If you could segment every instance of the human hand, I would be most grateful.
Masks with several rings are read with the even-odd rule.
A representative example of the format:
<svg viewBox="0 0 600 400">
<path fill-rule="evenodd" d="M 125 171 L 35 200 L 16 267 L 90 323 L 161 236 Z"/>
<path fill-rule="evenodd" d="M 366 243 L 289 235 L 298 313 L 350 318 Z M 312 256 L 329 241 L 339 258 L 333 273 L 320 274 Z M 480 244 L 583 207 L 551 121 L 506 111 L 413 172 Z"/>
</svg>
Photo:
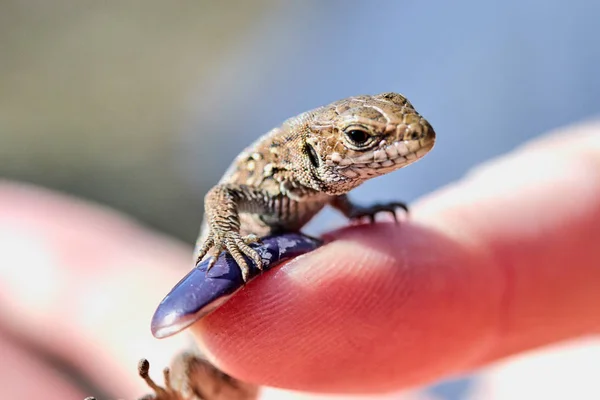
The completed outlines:
<svg viewBox="0 0 600 400">
<path fill-rule="evenodd" d="M 390 391 L 431 382 L 443 376 L 465 372 L 518 353 L 563 340 L 598 333 L 600 326 L 600 157 L 600 126 L 573 127 L 528 145 L 512 154 L 478 168 L 464 179 L 430 195 L 413 205 L 410 220 L 399 225 L 379 224 L 345 228 L 327 236 L 334 241 L 249 285 L 245 291 L 191 328 L 218 366 L 243 380 L 299 390 L 338 393 L 369 393 Z"/>
<path fill-rule="evenodd" d="M 353 394 L 392 391 L 430 382 L 448 375 L 471 370 L 510 355 L 563 340 L 597 333 L 600 326 L 600 247 L 600 126 L 574 127 L 527 146 L 512 155 L 482 167 L 459 182 L 430 195 L 413 205 L 408 222 L 354 226 L 327 235 L 333 242 L 254 281 L 222 307 L 190 328 L 217 365 L 236 377 L 262 384 L 301 390 Z M 190 262 L 189 249 L 107 212 L 36 190 L 5 184 L 0 199 L 3 263 L 0 314 L 2 348 L 6 349 L 2 379 L 6 398 L 80 399 L 92 393 L 100 398 L 134 398 L 147 391 L 133 371 L 138 358 L 149 357 L 154 366 L 168 365 L 168 358 L 184 345 L 182 335 L 163 341 L 152 340 L 148 327 L 153 308 Z M 60 360 L 96 388 L 83 388 L 55 370 L 47 360 Z M 104 385 L 105 395 L 92 390 Z"/>
</svg>

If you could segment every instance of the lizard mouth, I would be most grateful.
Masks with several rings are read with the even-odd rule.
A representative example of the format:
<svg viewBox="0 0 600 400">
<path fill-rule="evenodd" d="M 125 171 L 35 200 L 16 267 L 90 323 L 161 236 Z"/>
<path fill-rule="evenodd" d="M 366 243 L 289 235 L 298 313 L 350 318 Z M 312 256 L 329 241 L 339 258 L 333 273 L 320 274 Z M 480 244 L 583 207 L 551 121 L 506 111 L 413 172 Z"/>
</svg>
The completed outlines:
<svg viewBox="0 0 600 400">
<path fill-rule="evenodd" d="M 434 144 L 434 140 L 430 139 L 418 139 L 416 140 L 400 140 L 387 145 L 383 142 L 378 148 L 356 157 L 349 157 L 343 158 L 339 153 L 334 153 L 328 156 L 326 160 L 327 165 L 333 166 L 337 167 L 339 173 L 349 178 L 374 176 L 400 168 L 412 163 L 420 159 L 431 150 Z"/>
<path fill-rule="evenodd" d="M 377 149 L 357 157 L 347 159 L 347 165 L 364 165 L 379 164 L 379 166 L 391 166 L 390 162 L 396 164 L 409 163 L 418 159 L 425 155 L 433 147 L 433 142 L 418 140 L 409 140 L 405 141 L 396 141 L 389 145 L 385 145 Z"/>
</svg>

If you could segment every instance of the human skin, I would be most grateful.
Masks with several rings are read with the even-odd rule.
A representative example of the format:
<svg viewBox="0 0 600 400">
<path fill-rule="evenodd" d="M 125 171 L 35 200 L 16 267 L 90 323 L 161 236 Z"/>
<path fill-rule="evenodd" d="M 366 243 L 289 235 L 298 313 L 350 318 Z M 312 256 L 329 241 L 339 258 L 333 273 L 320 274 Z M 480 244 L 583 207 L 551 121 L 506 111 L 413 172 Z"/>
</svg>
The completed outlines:
<svg viewBox="0 0 600 400">
<path fill-rule="evenodd" d="M 362 393 L 377 394 L 425 384 L 453 374 L 472 370 L 506 357 L 560 341 L 598 334 L 600 325 L 600 125 L 589 124 L 565 128 L 526 145 L 504 157 L 478 167 L 462 179 L 411 204 L 411 217 L 397 225 L 390 222 L 349 227 L 326 234 L 326 245 L 256 279 L 230 301 L 190 329 L 212 361 L 227 372 L 243 380 L 297 390 L 350 394 Z M 184 334 L 161 342 L 150 337 L 148 325 L 155 305 L 190 265 L 191 248 L 150 231 L 110 211 L 39 189 L 5 182 L 0 185 L 0 250 L 4 260 L 0 269 L 0 345 L 3 353 L 0 393 L 7 398 L 80 399 L 91 394 L 51 367 L 48 358 L 62 360 L 96 388 L 104 387 L 106 398 L 135 398 L 148 391 L 134 372 L 137 358 L 149 357 L 156 376 L 174 352 L 184 345 Z"/>
</svg>

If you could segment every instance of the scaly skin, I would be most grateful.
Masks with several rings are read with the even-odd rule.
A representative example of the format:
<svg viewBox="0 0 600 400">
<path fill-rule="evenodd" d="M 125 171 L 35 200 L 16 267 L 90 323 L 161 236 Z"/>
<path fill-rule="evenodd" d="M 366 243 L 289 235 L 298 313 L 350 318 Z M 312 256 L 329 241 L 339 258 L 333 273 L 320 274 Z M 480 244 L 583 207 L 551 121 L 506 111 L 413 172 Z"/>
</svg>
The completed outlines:
<svg viewBox="0 0 600 400">
<path fill-rule="evenodd" d="M 436 135 L 429 123 L 419 115 L 407 99 L 396 93 L 384 93 L 374 96 L 365 95 L 347 98 L 302 114 L 288 120 L 259 139 L 240 154 L 218 184 L 209 191 L 205 198 L 205 218 L 202 231 L 197 244 L 197 261 L 210 253 L 214 262 L 223 249 L 230 253 L 238 264 L 246 282 L 249 269 L 244 254 L 261 268 L 262 264 L 259 254 L 247 245 L 261 236 L 284 231 L 298 231 L 328 203 L 350 218 L 372 216 L 379 211 L 392 211 L 395 206 L 404 207 L 401 203 L 365 208 L 355 205 L 345 194 L 367 180 L 403 167 L 419 159 L 432 149 Z"/>
<path fill-rule="evenodd" d="M 373 217 L 377 212 L 394 212 L 397 207 L 406 208 L 401 202 L 362 207 L 351 202 L 345 193 L 371 178 L 382 175 L 405 166 L 421 158 L 432 149 L 435 139 L 434 131 L 428 122 L 420 116 L 406 98 L 396 93 L 385 93 L 374 96 L 365 95 L 347 98 L 302 114 L 288 120 L 259 139 L 240 154 L 218 184 L 209 191 L 205 198 L 205 217 L 196 252 L 198 261 L 208 254 L 217 257 L 223 250 L 229 252 L 237 262 L 245 282 L 250 271 L 243 254 L 261 267 L 261 257 L 247 244 L 264 235 L 286 231 L 298 231 L 328 203 L 349 218 Z M 140 363 L 140 373 L 155 393 L 142 399 L 170 400 L 254 400 L 259 390 L 256 386 L 239 381 L 221 372 L 198 355 L 187 353 L 176 358 L 172 364 L 171 373 L 165 373 L 165 388 L 158 387 L 148 376 L 148 363 Z"/>
</svg>

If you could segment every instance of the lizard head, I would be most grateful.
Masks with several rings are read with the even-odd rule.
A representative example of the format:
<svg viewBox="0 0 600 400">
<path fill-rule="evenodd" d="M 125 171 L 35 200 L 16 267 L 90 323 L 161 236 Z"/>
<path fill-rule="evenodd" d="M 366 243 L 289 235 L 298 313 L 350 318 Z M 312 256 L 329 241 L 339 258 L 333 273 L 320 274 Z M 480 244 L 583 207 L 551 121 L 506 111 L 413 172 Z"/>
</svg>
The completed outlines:
<svg viewBox="0 0 600 400">
<path fill-rule="evenodd" d="M 306 153 L 314 179 L 318 180 L 322 190 L 332 195 L 343 193 L 371 178 L 382 175 L 417 161 L 432 149 L 435 141 L 435 132 L 429 123 L 419 114 L 404 96 L 394 93 L 384 93 L 374 96 L 357 96 L 336 102 L 315 111 L 313 120 L 309 124 L 309 133 L 306 139 Z"/>
</svg>

